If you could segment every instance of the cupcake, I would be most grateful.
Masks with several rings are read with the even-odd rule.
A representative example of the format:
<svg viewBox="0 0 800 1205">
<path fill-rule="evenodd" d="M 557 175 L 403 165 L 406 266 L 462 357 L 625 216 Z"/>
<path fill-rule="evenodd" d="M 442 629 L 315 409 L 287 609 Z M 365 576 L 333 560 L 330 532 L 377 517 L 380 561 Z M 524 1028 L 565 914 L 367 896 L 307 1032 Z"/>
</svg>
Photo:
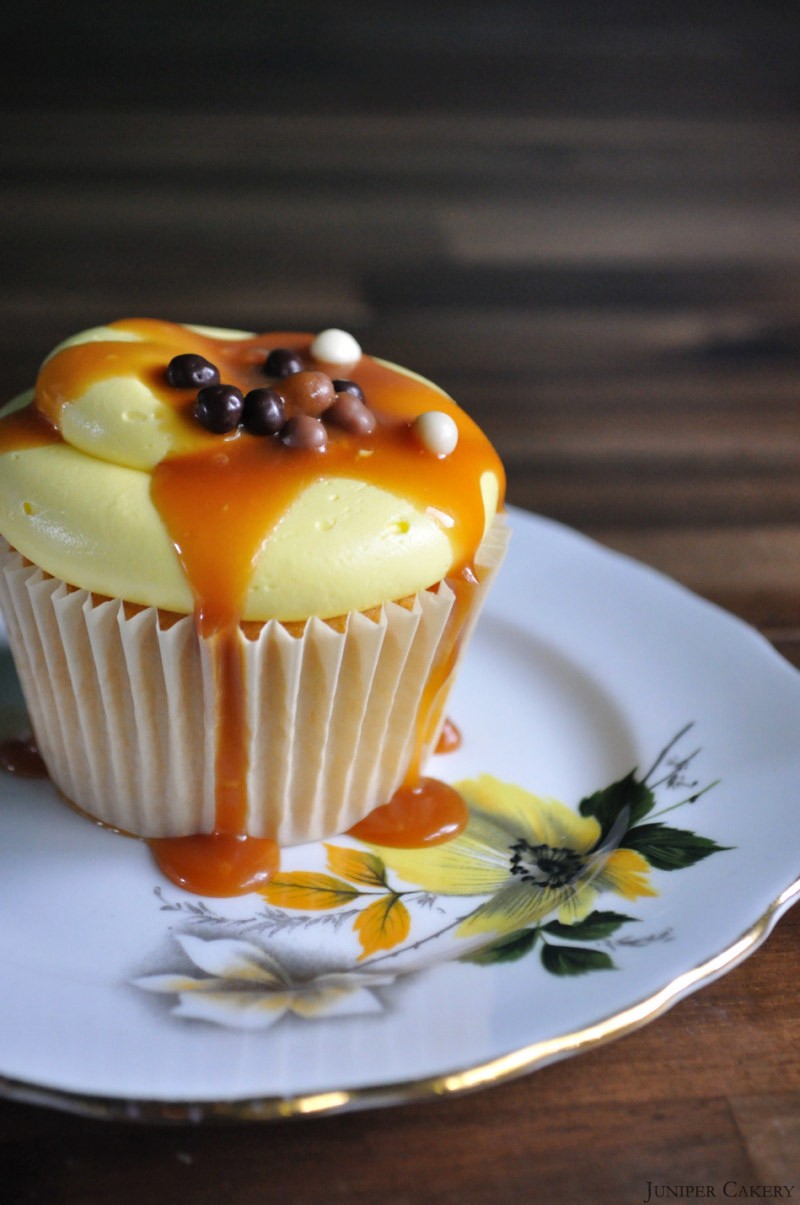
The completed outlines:
<svg viewBox="0 0 800 1205">
<path fill-rule="evenodd" d="M 422 774 L 440 733 L 448 690 L 508 538 L 502 512 L 504 474 L 497 455 L 475 423 L 439 388 L 411 372 L 365 354 L 347 332 L 251 334 L 149 320 L 126 320 L 83 332 L 58 346 L 43 363 L 34 391 L 14 402 L 0 421 L 0 599 L 38 747 L 53 783 L 74 806 L 105 825 L 148 840 L 161 866 L 176 882 L 211 895 L 248 891 L 275 868 L 279 848 L 351 830 L 405 843 L 441 840 L 460 823 L 455 795 Z"/>
</svg>

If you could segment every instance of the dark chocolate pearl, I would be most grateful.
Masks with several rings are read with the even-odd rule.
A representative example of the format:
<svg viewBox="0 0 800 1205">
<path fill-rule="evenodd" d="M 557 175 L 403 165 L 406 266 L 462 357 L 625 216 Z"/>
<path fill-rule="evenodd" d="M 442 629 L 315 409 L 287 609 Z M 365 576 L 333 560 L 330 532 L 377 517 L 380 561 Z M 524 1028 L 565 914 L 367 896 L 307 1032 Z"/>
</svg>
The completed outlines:
<svg viewBox="0 0 800 1205">
<path fill-rule="evenodd" d="M 281 441 L 289 448 L 320 450 L 324 450 L 327 444 L 327 435 L 324 425 L 320 420 L 309 415 L 298 415 L 287 420 L 281 432 Z"/>
<path fill-rule="evenodd" d="M 287 377 L 302 370 L 304 366 L 296 352 L 286 348 L 276 348 L 269 353 L 264 365 L 264 370 L 267 376 L 282 378 Z"/>
<path fill-rule="evenodd" d="M 275 390 L 266 387 L 253 389 L 244 397 L 243 424 L 248 432 L 257 435 L 273 435 L 281 430 L 286 420 L 283 400 Z"/>
<path fill-rule="evenodd" d="M 334 379 L 332 383 L 337 394 L 345 392 L 354 395 L 365 403 L 365 395 L 360 385 L 354 381 L 347 379 Z"/>
<path fill-rule="evenodd" d="M 336 425 L 353 434 L 364 435 L 370 434 L 375 429 L 376 421 L 374 414 L 358 397 L 349 392 L 340 392 L 333 404 L 325 413 L 325 421 Z"/>
<path fill-rule="evenodd" d="M 244 397 L 239 389 L 231 385 L 216 384 L 200 389 L 196 399 L 194 409 L 195 418 L 210 431 L 217 434 L 224 434 L 236 428 L 241 420 L 244 407 Z"/>
<path fill-rule="evenodd" d="M 281 384 L 278 391 L 285 401 L 290 412 L 297 414 L 319 415 L 335 401 L 336 395 L 331 379 L 321 371 L 304 371 L 293 374 Z"/>
<path fill-rule="evenodd" d="M 219 384 L 220 378 L 219 370 L 210 362 L 201 356 L 193 354 L 182 354 L 174 357 L 169 363 L 166 370 L 166 379 L 168 384 L 175 388 L 200 388 L 206 386 Z"/>
</svg>

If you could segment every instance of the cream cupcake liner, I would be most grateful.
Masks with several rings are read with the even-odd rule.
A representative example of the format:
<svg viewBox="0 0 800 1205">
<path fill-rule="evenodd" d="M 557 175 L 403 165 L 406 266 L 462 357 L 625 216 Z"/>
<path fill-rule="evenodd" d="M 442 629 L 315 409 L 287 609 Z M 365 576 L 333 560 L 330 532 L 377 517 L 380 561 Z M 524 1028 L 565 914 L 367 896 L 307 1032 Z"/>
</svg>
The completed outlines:
<svg viewBox="0 0 800 1205">
<path fill-rule="evenodd" d="M 71 803 L 109 826 L 149 839 L 215 831 L 216 694 L 214 638 L 199 639 L 192 616 L 177 617 L 112 599 L 101 599 L 54 578 L 29 562 L 0 538 L 0 601 L 37 744 L 52 781 Z M 252 624 L 236 633 L 243 656 L 246 689 L 248 834 L 292 845 L 346 831 L 400 787 L 414 753 L 417 715 L 456 597 L 445 581 L 400 603 L 390 602 L 370 613 L 354 612 L 335 625 L 312 617 L 300 633 L 277 620 L 266 621 L 251 639 Z M 460 641 L 459 662 L 493 577 L 505 554 L 509 532 L 503 515 L 497 517 L 476 555 L 477 582 Z M 440 723 L 429 738 L 423 756 L 434 745 Z"/>
</svg>

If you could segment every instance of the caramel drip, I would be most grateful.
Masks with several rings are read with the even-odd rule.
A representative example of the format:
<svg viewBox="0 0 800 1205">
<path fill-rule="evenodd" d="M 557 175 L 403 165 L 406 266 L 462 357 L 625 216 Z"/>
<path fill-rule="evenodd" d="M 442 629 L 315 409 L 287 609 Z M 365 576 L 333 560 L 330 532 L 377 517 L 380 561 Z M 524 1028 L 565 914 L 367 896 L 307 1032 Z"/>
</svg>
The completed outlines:
<svg viewBox="0 0 800 1205">
<path fill-rule="evenodd" d="M 33 404 L 0 419 L 0 454 L 8 452 L 17 452 L 60 442 L 60 434 Z"/>
<path fill-rule="evenodd" d="M 219 832 L 214 834 L 149 840 L 148 844 L 162 872 L 175 883 L 187 890 L 206 895 L 221 897 L 243 894 L 256 890 L 266 882 L 279 868 L 280 855 L 277 844 L 272 840 Z"/>
<path fill-rule="evenodd" d="M 469 629 L 469 620 L 478 581 L 471 568 L 465 567 L 457 577 L 448 576 L 447 583 L 455 595 L 454 604 L 438 647 L 436 657 L 425 684 L 417 720 L 415 747 L 406 777 L 406 785 L 415 783 L 427 757 L 434 749 L 436 739 L 443 721 L 443 713 L 449 694 L 462 643 Z"/>
<path fill-rule="evenodd" d="M 465 828 L 468 818 L 467 807 L 461 795 L 452 787 L 438 779 L 422 778 L 415 783 L 402 786 L 387 804 L 379 806 L 350 830 L 350 835 L 367 842 L 395 848 L 418 848 L 440 844 L 451 839 Z"/>
<path fill-rule="evenodd" d="M 23 737 L 8 738 L 0 742 L 0 768 L 15 776 L 23 778 L 47 778 L 47 770 L 32 735 Z"/>
<path fill-rule="evenodd" d="M 454 752 L 460 748 L 463 742 L 462 733 L 454 722 L 448 716 L 444 721 L 435 749 L 435 753 L 443 755 Z"/>
<path fill-rule="evenodd" d="M 454 565 L 448 580 L 456 599 L 420 708 L 414 754 L 404 786 L 393 800 L 357 826 L 359 831 L 403 830 L 410 845 L 447 839 L 465 822 L 464 806 L 453 789 L 419 777 L 420 768 L 435 739 L 461 641 L 468 622 L 476 582 L 472 560 L 484 533 L 484 509 L 479 480 L 489 470 L 503 483 L 501 462 L 474 422 L 439 390 L 365 356 L 346 374 L 362 387 L 379 424 L 367 438 L 332 430 L 326 451 L 285 448 L 278 439 L 252 436 L 238 429 L 227 436 L 211 435 L 191 418 L 196 391 L 169 387 L 164 370 L 173 356 L 189 352 L 204 356 L 219 367 L 222 382 L 246 391 L 266 384 L 262 366 L 270 349 L 290 347 L 309 363 L 311 335 L 282 331 L 240 340 L 215 339 L 169 323 L 141 319 L 115 323 L 111 328 L 136 334 L 140 339 L 78 344 L 64 349 L 45 362 L 38 380 L 35 406 L 0 422 L 0 451 L 56 440 L 63 410 L 98 380 L 134 375 L 185 419 L 185 449 L 159 462 L 152 475 L 152 497 L 172 540 L 194 594 L 196 625 L 211 651 L 216 697 L 215 768 L 215 832 L 209 836 L 151 841 L 161 868 L 180 885 L 210 894 L 251 890 L 258 859 L 277 865 L 272 843 L 246 838 L 247 727 L 240 627 L 247 590 L 257 555 L 295 499 L 322 477 L 356 478 L 408 499 L 442 525 L 454 548 Z M 459 429 L 459 444 L 450 456 L 436 458 L 418 444 L 409 426 L 418 413 L 435 409 L 451 414 Z"/>
</svg>

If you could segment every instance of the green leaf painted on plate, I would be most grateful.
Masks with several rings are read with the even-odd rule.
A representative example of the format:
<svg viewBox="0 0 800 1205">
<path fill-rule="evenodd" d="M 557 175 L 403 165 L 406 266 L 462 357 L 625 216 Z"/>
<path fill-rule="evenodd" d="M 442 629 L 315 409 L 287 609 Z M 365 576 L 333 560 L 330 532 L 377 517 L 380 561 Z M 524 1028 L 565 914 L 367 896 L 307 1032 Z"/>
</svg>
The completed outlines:
<svg viewBox="0 0 800 1205">
<path fill-rule="evenodd" d="M 646 858 L 655 869 L 670 871 L 689 867 L 711 855 L 732 848 L 719 845 L 711 839 L 700 836 L 689 830 L 678 829 L 656 822 L 629 829 L 620 842 L 622 846 L 636 851 Z"/>
<path fill-rule="evenodd" d="M 572 924 L 565 924 L 559 921 L 553 921 L 542 926 L 545 932 L 559 938 L 574 941 L 594 941 L 608 938 L 622 925 L 629 922 L 637 922 L 638 918 L 611 911 L 593 911 L 582 920 Z"/>
<path fill-rule="evenodd" d="M 548 943 L 541 950 L 541 962 L 546 971 L 558 976 L 576 976 L 599 970 L 611 970 L 616 969 L 612 960 L 606 952 L 584 947 L 561 946 Z"/>
<path fill-rule="evenodd" d="M 529 953 L 536 943 L 539 933 L 537 928 L 519 930 L 505 937 L 500 940 L 462 957 L 458 961 L 480 965 L 491 965 L 497 963 L 515 961 Z"/>
<path fill-rule="evenodd" d="M 628 775 L 605 788 L 583 799 L 578 806 L 581 815 L 595 817 L 600 824 L 603 838 L 610 830 L 616 821 L 626 809 L 628 813 L 627 822 L 628 826 L 635 824 L 653 808 L 655 800 L 650 787 L 635 778 L 635 771 L 631 771 Z"/>
</svg>

